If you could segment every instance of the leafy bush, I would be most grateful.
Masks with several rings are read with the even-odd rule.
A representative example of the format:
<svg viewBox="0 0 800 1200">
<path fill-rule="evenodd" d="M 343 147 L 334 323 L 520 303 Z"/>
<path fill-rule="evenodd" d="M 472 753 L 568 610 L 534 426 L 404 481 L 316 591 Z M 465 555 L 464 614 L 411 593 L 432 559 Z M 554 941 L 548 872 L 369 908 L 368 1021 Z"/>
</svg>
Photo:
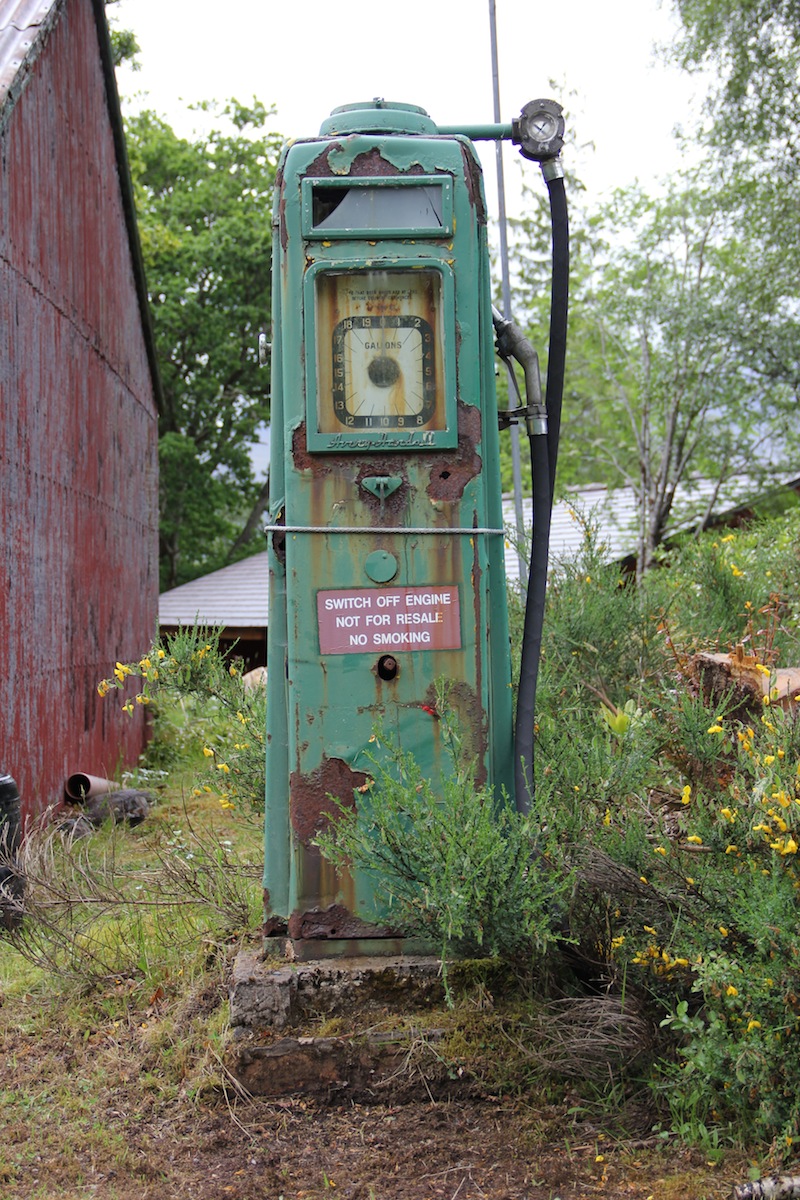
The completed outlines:
<svg viewBox="0 0 800 1200">
<path fill-rule="evenodd" d="M 98 691 L 103 698 L 115 690 L 124 694 L 123 712 L 132 713 L 136 705 L 146 705 L 154 715 L 154 737 L 147 756 L 148 765 L 174 765 L 188 755 L 202 756 L 206 766 L 195 792 L 215 793 L 225 809 L 240 806 L 247 810 L 263 811 L 265 787 L 265 730 L 266 696 L 264 687 L 245 688 L 239 664 L 225 657 L 220 650 L 218 630 L 186 626 L 166 640 L 155 643 L 138 662 L 117 663 L 112 676 L 99 682 Z M 131 684 L 138 686 L 131 696 Z"/>
<path fill-rule="evenodd" d="M 800 725 L 792 696 L 783 710 L 769 685 L 764 703 L 743 713 L 740 695 L 705 693 L 691 670 L 690 658 L 698 649 L 726 651 L 741 643 L 773 686 L 776 665 L 797 662 L 797 557 L 792 520 L 786 516 L 738 533 L 710 533 L 670 553 L 670 567 L 647 575 L 636 592 L 621 584 L 615 568 L 599 567 L 590 530 L 584 557 L 560 572 L 550 597 L 538 717 L 537 786 L 559 810 L 560 824 L 571 811 L 578 881 L 570 918 L 581 952 L 594 962 L 598 977 L 650 995 L 662 1011 L 662 1057 L 650 1076 L 655 1093 L 671 1108 L 673 1128 L 690 1139 L 717 1127 L 740 1139 L 775 1139 L 776 1151 L 787 1154 L 800 1135 L 800 1101 L 795 1084 L 800 1057 L 800 948 L 797 944 L 800 826 Z"/>
<path fill-rule="evenodd" d="M 525 818 L 485 788 L 476 787 L 474 763 L 464 761 L 459 734 L 445 696 L 438 699 L 444 743 L 453 769 L 442 778 L 440 792 L 423 775 L 413 755 L 379 730 L 374 734 L 368 764 L 369 778 L 359 798 L 358 812 L 341 805 L 339 817 L 316 839 L 324 855 L 339 866 L 353 866 L 373 877 L 376 897 L 408 935 L 422 937 L 440 947 L 444 964 L 452 953 L 500 956 L 525 971 L 562 937 L 563 903 L 571 887 L 571 874 L 566 864 L 558 829 L 540 804 Z"/>
</svg>

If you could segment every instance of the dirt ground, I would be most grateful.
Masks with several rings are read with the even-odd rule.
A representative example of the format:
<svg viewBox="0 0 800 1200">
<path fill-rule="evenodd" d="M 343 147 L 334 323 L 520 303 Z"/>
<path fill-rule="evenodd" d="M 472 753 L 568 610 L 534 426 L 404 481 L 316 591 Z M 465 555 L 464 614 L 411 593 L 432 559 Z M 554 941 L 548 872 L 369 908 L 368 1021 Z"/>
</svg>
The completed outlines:
<svg viewBox="0 0 800 1200">
<path fill-rule="evenodd" d="M 579 1123 L 566 1106 L 537 1105 L 536 1099 L 421 1102 L 392 1106 L 328 1106 L 295 1098 L 268 1102 L 238 1095 L 233 1087 L 198 1098 L 160 1088 L 157 1055 L 143 1055 L 135 1031 L 117 1030 L 112 1022 L 77 1044 L 55 1030 L 44 1036 L 6 1026 L 0 1037 L 3 1071 L 0 1114 L 0 1197 L 4 1200 L 276 1200 L 313 1200 L 338 1196 L 354 1200 L 580 1200 L 598 1196 L 639 1200 L 720 1200 L 731 1195 L 732 1184 L 747 1178 L 742 1160 L 709 1164 L 705 1155 L 671 1146 L 659 1150 L 655 1136 L 614 1141 L 588 1120 Z"/>
</svg>

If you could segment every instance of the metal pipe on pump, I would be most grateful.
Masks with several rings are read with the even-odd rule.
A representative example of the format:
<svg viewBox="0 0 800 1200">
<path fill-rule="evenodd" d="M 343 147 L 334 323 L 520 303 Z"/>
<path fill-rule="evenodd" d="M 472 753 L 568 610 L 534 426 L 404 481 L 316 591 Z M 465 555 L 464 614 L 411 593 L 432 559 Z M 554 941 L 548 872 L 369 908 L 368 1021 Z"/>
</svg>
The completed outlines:
<svg viewBox="0 0 800 1200">
<path fill-rule="evenodd" d="M 536 587 L 529 587 L 523 697 L 513 746 L 497 412 L 492 354 L 493 324 L 485 200 L 474 138 L 512 138 L 528 156 L 552 165 L 561 143 L 560 107 L 549 100 L 533 102 L 511 126 L 442 128 L 417 106 L 375 101 L 335 109 L 315 138 L 293 142 L 283 153 L 275 189 L 272 479 L 276 482 L 268 532 L 270 595 L 265 862 L 265 934 L 273 949 L 288 940 L 297 958 L 396 951 L 405 945 L 388 912 L 379 914 L 372 880 L 335 869 L 320 856 L 315 839 L 338 807 L 359 805 L 369 788 L 370 741 L 377 721 L 436 779 L 448 769 L 436 701 L 438 680 L 449 680 L 449 698 L 479 783 L 512 795 L 523 812 L 530 807 L 533 726 L 531 686 L 540 640 L 555 449 L 545 428 L 559 425 L 558 371 L 550 367 L 545 405 L 541 401 L 534 351 L 501 320 L 508 355 L 523 358 L 529 402 L 523 410 L 534 459 Z M 557 364 L 560 320 L 551 323 L 551 364 Z"/>
</svg>

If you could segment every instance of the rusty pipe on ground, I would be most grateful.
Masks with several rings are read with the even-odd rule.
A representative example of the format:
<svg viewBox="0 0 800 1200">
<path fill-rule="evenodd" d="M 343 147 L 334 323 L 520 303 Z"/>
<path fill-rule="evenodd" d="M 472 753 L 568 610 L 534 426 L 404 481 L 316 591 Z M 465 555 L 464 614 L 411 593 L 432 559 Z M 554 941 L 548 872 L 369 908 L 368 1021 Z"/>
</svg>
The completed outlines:
<svg viewBox="0 0 800 1200">
<path fill-rule="evenodd" d="M 121 786 L 119 783 L 101 777 L 97 777 L 83 772 L 76 772 L 68 776 L 65 785 L 66 796 L 73 802 L 80 803 L 100 795 L 119 790 Z"/>
</svg>

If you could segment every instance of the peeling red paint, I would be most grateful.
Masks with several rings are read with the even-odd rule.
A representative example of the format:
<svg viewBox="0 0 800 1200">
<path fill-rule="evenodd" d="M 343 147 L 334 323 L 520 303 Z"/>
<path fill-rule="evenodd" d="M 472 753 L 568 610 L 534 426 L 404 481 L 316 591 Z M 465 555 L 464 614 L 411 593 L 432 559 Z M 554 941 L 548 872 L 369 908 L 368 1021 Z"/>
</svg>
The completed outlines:
<svg viewBox="0 0 800 1200">
<path fill-rule="evenodd" d="M 4 640 L 4 668 L 0 678 L 0 765 L 18 780 L 27 814 L 62 800 L 65 777 L 77 770 L 113 777 L 121 763 L 134 762 L 144 743 L 144 710 L 138 707 L 132 719 L 96 693 L 97 682 L 112 672 L 116 660 L 137 659 L 151 642 L 157 619 L 156 411 L 91 0 L 67 0 L 0 132 L 0 473 L 0 522 L 4 531 L 5 575 L 0 594 L 0 625 Z"/>
</svg>

